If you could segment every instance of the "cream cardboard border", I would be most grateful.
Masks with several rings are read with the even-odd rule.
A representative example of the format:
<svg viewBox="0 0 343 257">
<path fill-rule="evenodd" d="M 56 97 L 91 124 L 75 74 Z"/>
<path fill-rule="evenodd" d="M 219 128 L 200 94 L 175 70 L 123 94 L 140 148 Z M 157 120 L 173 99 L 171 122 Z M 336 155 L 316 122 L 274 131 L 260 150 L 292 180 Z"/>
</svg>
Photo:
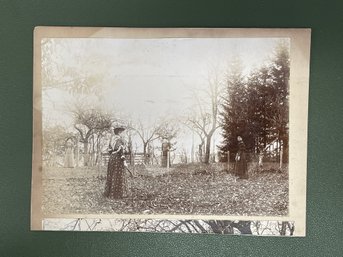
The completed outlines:
<svg viewBox="0 0 343 257">
<path fill-rule="evenodd" d="M 307 130 L 308 108 L 309 75 L 310 45 L 311 29 L 259 29 L 251 28 L 247 29 L 207 28 L 97 28 L 75 27 L 36 27 L 34 31 L 34 49 L 33 102 L 33 141 L 32 174 L 31 219 L 31 230 L 42 230 L 42 219 L 47 218 L 125 218 L 188 219 L 255 220 L 295 221 L 295 236 L 305 236 L 306 226 L 306 184 L 307 162 Z M 289 215 L 284 217 L 260 216 L 219 216 L 197 215 L 100 215 L 86 214 L 43 216 L 41 211 L 42 181 L 42 162 L 41 158 L 42 134 L 41 89 L 41 48 L 40 43 L 42 38 L 159 38 L 262 38 L 260 37 L 291 38 L 290 93 L 289 168 Z"/>
</svg>

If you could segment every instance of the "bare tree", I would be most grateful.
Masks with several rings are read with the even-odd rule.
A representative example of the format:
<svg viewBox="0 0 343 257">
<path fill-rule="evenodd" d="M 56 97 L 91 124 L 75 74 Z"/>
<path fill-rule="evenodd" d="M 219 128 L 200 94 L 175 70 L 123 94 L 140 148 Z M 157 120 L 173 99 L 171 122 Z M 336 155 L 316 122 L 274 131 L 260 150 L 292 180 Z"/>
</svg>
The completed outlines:
<svg viewBox="0 0 343 257">
<path fill-rule="evenodd" d="M 292 236 L 294 232 L 295 227 L 293 222 L 281 221 L 283 222 L 277 222 L 276 229 L 282 237 L 283 236 L 288 235 Z"/>
<path fill-rule="evenodd" d="M 137 134 L 142 141 L 143 145 L 143 154 L 145 158 L 146 159 L 148 155 L 148 144 L 159 138 L 160 136 L 158 133 L 160 129 L 160 125 L 155 123 L 155 124 L 150 125 L 146 125 L 140 120 L 139 119 L 136 125 L 133 125 L 133 129 L 137 132 Z"/>
<path fill-rule="evenodd" d="M 206 138 L 206 134 L 204 133 L 206 120 L 202 117 L 195 114 L 193 115 L 189 115 L 184 123 L 191 131 L 197 134 L 200 140 L 200 144 L 198 146 L 198 153 L 199 161 L 202 162 L 203 162 L 203 151 L 205 143 Z"/>
<path fill-rule="evenodd" d="M 147 155 L 151 154 L 151 149 L 149 148 L 153 142 L 157 139 L 165 139 L 169 141 L 169 142 L 176 137 L 179 130 L 177 123 L 170 120 L 161 120 L 157 121 L 154 123 L 149 125 L 145 124 L 140 120 L 139 119 L 136 125 L 132 125 L 132 128 L 137 134 L 142 141 L 143 145 L 143 154 L 147 163 L 149 156 Z"/>
<path fill-rule="evenodd" d="M 58 163 L 58 158 L 62 158 L 64 154 L 65 150 L 65 143 L 68 138 L 73 138 L 73 134 L 67 131 L 66 128 L 59 125 L 55 125 L 53 126 L 44 126 L 43 131 L 42 159 L 44 165 L 51 166 L 56 166 Z"/>
<path fill-rule="evenodd" d="M 157 132 L 155 133 L 160 137 L 158 138 L 166 139 L 170 142 L 172 140 L 176 137 L 179 131 L 179 125 L 178 121 L 174 120 L 161 120 L 159 123 Z"/>
<path fill-rule="evenodd" d="M 203 91 L 206 97 L 200 97 L 198 93 L 193 92 L 193 98 L 196 99 L 196 104 L 187 119 L 188 128 L 189 127 L 192 129 L 198 134 L 201 139 L 202 144 L 205 143 L 205 152 L 204 163 L 208 164 L 210 159 L 211 143 L 212 136 L 215 132 L 220 126 L 218 121 L 219 107 L 221 102 L 221 98 L 220 96 L 222 88 L 222 82 L 217 72 L 213 72 L 208 78 L 207 81 L 208 87 Z"/>
<path fill-rule="evenodd" d="M 89 108 L 85 105 L 75 105 L 72 111 L 74 118 L 74 128 L 78 131 L 79 135 L 79 140 L 84 146 L 83 152 L 84 156 L 84 166 L 90 166 L 89 149 L 90 139 L 92 138 L 94 140 L 97 136 L 98 144 L 98 150 L 99 150 L 101 135 L 102 137 L 103 132 L 109 130 L 114 120 L 111 114 L 107 113 L 102 110 L 98 108 Z M 95 145 L 93 141 L 93 146 Z"/>
<path fill-rule="evenodd" d="M 205 233 L 228 234 L 253 234 L 250 228 L 251 224 L 251 221 L 240 221 L 218 220 L 148 220 L 132 219 L 130 221 L 131 227 L 125 226 L 125 231 L 165 232 L 193 233 Z"/>
</svg>

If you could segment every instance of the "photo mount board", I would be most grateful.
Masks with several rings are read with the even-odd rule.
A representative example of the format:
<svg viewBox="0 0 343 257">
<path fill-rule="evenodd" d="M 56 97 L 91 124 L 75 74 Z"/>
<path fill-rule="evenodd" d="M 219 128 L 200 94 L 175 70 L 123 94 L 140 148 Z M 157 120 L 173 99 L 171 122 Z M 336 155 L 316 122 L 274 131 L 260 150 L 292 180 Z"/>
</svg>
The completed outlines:
<svg viewBox="0 0 343 257">
<path fill-rule="evenodd" d="M 100 28 L 65 27 L 36 27 L 34 34 L 34 83 L 33 106 L 33 147 L 32 180 L 31 223 L 31 230 L 42 230 L 45 219 L 143 219 L 155 219 L 172 220 L 176 219 L 209 220 L 261 221 L 290 221 L 295 223 L 295 236 L 305 236 L 306 226 L 306 175 L 307 153 L 307 123 L 309 79 L 310 35 L 310 29 L 230 29 L 222 28 L 218 29 L 206 28 Z M 121 39 L 141 39 L 206 38 L 210 39 L 223 38 L 290 38 L 290 81 L 289 104 L 289 212 L 287 216 L 258 216 L 198 215 L 180 215 L 122 214 L 118 215 L 112 214 L 92 214 L 88 213 L 62 214 L 45 216 L 42 211 L 42 197 L 43 191 L 42 178 L 43 174 L 42 157 L 42 108 L 41 43 L 44 38 L 72 38 Z"/>
</svg>

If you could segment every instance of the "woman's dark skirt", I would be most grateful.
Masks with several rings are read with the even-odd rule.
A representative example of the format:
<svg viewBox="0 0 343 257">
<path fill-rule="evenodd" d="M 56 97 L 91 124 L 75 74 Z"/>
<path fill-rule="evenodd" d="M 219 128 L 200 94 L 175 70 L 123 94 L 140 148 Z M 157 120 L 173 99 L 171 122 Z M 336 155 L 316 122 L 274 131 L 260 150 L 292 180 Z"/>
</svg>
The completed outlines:
<svg viewBox="0 0 343 257">
<path fill-rule="evenodd" d="M 243 179 L 247 179 L 248 177 L 248 171 L 246 155 L 245 153 L 242 153 L 240 157 L 240 160 L 236 162 L 236 173 L 239 178 Z"/>
<path fill-rule="evenodd" d="M 126 184 L 125 173 L 124 169 L 125 169 L 123 160 L 119 157 L 121 156 L 117 154 L 111 154 L 109 159 L 107 172 L 107 176 L 104 195 L 109 198 L 112 199 L 118 199 L 123 198 L 126 190 Z"/>
</svg>

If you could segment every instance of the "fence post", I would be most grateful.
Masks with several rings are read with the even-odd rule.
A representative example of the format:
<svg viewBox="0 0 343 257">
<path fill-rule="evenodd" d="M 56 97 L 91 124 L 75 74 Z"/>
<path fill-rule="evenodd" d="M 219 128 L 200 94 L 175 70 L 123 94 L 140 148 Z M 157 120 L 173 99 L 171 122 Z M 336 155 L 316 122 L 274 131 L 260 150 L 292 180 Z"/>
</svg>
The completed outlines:
<svg viewBox="0 0 343 257">
<path fill-rule="evenodd" d="M 283 149 L 282 147 L 280 152 L 280 156 L 279 160 L 280 158 L 280 162 L 279 166 L 280 170 L 282 169 L 283 155 Z"/>
<path fill-rule="evenodd" d="M 227 169 L 229 173 L 230 171 L 230 151 L 227 151 Z"/>
<path fill-rule="evenodd" d="M 170 152 L 168 149 L 167 154 L 167 167 L 169 170 L 170 164 Z"/>
</svg>

